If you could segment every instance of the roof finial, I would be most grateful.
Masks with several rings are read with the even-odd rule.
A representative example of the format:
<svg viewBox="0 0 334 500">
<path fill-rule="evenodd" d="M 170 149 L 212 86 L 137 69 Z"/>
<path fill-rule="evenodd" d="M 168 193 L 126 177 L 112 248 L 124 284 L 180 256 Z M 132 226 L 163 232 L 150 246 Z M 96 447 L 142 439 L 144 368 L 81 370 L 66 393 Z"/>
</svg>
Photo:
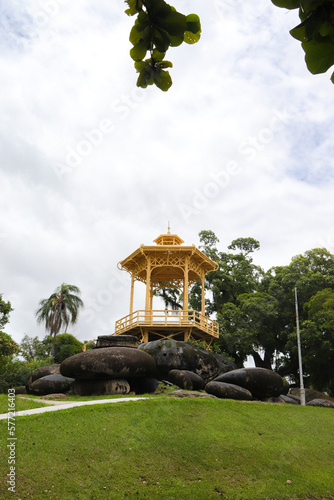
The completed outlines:
<svg viewBox="0 0 334 500">
<path fill-rule="evenodd" d="M 170 221 L 168 221 L 168 234 L 170 234 Z"/>
</svg>

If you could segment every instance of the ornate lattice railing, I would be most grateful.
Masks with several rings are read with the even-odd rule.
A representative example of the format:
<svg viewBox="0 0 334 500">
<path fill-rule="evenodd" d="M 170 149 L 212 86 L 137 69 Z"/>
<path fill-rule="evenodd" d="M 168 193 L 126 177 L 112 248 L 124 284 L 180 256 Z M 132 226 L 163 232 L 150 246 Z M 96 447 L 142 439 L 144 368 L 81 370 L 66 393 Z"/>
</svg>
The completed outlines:
<svg viewBox="0 0 334 500">
<path fill-rule="evenodd" d="M 201 314 L 200 312 L 192 310 L 179 310 L 175 311 L 171 310 L 154 310 L 152 311 L 138 310 L 129 315 L 117 320 L 115 326 L 115 333 L 116 335 L 127 332 L 129 330 L 136 327 L 170 327 L 170 328 L 182 326 L 183 327 L 195 327 L 205 332 L 210 335 L 218 338 L 219 334 L 219 328 L 217 322 Z"/>
</svg>

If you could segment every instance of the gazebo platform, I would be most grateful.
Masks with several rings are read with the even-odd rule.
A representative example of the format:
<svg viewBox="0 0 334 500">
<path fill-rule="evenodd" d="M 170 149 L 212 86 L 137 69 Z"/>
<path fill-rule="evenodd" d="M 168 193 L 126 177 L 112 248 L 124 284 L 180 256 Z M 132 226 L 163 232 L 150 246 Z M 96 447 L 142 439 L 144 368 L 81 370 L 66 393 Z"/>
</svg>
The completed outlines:
<svg viewBox="0 0 334 500">
<path fill-rule="evenodd" d="M 200 312 L 192 310 L 150 310 L 152 311 L 138 310 L 116 321 L 115 328 L 115 335 L 124 334 L 130 334 L 136 336 L 140 342 L 146 342 L 154 340 L 170 338 L 184 341 L 188 340 L 203 341 L 208 347 L 213 340 L 219 337 L 219 330 L 218 323 L 203 315 Z"/>
</svg>

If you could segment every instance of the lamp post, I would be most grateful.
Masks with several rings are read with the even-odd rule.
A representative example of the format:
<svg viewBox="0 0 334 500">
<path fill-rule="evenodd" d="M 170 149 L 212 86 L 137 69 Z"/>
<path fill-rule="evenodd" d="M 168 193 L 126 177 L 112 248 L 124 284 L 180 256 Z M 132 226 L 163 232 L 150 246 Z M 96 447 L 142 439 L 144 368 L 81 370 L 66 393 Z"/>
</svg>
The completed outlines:
<svg viewBox="0 0 334 500">
<path fill-rule="evenodd" d="M 301 351 L 300 335 L 299 324 L 298 303 L 297 291 L 297 287 L 295 287 L 295 301 L 296 315 L 297 337 L 298 356 L 299 366 L 300 388 L 300 395 L 301 405 L 305 407 L 305 392 L 303 378 L 302 362 Z"/>
</svg>

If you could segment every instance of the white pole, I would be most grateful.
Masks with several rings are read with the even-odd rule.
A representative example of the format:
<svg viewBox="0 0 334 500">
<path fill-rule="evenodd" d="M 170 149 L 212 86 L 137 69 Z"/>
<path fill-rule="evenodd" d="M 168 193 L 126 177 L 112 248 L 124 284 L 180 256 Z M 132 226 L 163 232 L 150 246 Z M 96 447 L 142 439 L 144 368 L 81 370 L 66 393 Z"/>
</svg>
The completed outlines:
<svg viewBox="0 0 334 500">
<path fill-rule="evenodd" d="M 296 314 L 297 336 L 298 356 L 299 366 L 300 388 L 300 395 L 301 405 L 305 407 L 305 392 L 303 380 L 302 360 L 301 353 L 300 333 L 299 326 L 298 302 L 297 291 L 297 287 L 295 287 L 295 302 Z"/>
</svg>

